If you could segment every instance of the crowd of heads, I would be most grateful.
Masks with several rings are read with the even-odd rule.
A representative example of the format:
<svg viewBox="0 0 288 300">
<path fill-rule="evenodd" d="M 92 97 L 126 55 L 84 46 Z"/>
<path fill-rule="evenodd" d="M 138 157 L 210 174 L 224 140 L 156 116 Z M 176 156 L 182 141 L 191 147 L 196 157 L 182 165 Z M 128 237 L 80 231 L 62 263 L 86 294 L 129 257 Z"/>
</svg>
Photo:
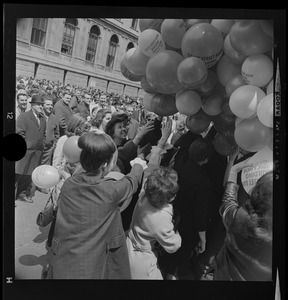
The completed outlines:
<svg viewBox="0 0 288 300">
<path fill-rule="evenodd" d="M 36 94 L 40 94 L 45 97 L 51 97 L 54 103 L 58 100 L 66 97 L 67 98 L 74 96 L 74 95 L 84 100 L 87 99 L 87 101 L 93 101 L 104 107 L 107 103 L 116 106 L 120 109 L 124 110 L 126 105 L 131 104 L 135 108 L 142 108 L 142 98 L 119 95 L 119 94 L 111 92 L 111 93 L 102 91 L 91 86 L 89 87 L 84 87 L 78 86 L 71 84 L 65 84 L 59 81 L 52 81 L 45 79 L 40 79 L 32 77 L 22 76 L 18 75 L 16 79 L 16 91 L 17 99 L 21 99 L 21 95 L 25 95 L 29 98 Z"/>
</svg>

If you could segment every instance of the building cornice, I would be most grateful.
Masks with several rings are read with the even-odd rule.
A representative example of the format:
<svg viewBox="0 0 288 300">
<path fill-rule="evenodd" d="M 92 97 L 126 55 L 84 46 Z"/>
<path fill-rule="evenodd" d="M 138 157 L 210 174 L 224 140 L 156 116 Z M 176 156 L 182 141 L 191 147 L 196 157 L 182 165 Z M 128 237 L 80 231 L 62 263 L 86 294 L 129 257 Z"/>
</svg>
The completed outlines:
<svg viewBox="0 0 288 300">
<path fill-rule="evenodd" d="M 108 28 L 112 30 L 117 34 L 124 36 L 128 36 L 134 43 L 138 43 L 138 35 L 131 32 L 127 30 L 119 25 L 119 26 L 116 24 L 106 19 L 102 18 L 98 19 L 92 18 L 86 18 L 89 20 L 95 23 L 96 24 L 101 25 Z"/>
<path fill-rule="evenodd" d="M 77 68 L 76 66 L 71 66 L 67 64 L 59 64 L 59 62 L 52 62 L 54 61 L 46 58 L 47 59 L 45 59 L 38 57 L 33 56 L 33 62 L 48 66 L 57 68 L 63 70 L 69 71 L 80 74 L 93 77 L 115 82 L 134 87 L 139 88 L 141 89 L 141 85 L 140 82 L 135 82 L 128 80 L 123 76 L 123 79 L 117 75 L 115 74 L 108 75 L 108 74 L 104 72 L 97 68 L 97 69 L 93 70 L 89 70 L 81 68 Z M 24 60 L 31 61 L 31 56 L 26 54 L 20 53 L 19 52 L 16 54 L 16 58 Z"/>
</svg>

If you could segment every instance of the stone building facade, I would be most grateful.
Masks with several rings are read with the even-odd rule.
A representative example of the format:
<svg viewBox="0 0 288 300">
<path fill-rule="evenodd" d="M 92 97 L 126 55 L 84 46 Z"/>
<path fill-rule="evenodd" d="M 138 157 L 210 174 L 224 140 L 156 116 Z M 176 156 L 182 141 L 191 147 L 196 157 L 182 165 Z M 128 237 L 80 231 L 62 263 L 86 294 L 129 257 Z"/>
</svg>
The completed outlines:
<svg viewBox="0 0 288 300">
<path fill-rule="evenodd" d="M 137 45 L 138 36 L 140 32 L 138 19 L 106 19 L 72 18 L 23 18 L 17 20 L 16 49 L 16 76 L 20 75 L 36 77 L 40 79 L 44 78 L 53 81 L 58 81 L 63 83 L 86 87 L 92 86 L 103 91 L 131 97 L 143 97 L 144 92 L 141 88 L 140 82 L 134 82 L 130 81 L 123 76 L 120 69 L 120 63 L 126 52 Z"/>
</svg>

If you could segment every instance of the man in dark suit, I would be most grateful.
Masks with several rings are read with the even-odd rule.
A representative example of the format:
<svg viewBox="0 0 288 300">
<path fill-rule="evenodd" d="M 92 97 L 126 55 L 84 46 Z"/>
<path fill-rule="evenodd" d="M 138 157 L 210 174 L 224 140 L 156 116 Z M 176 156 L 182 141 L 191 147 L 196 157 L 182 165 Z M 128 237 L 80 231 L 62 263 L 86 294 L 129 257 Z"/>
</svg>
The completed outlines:
<svg viewBox="0 0 288 300">
<path fill-rule="evenodd" d="M 32 203 L 33 202 L 32 198 L 35 194 L 36 186 L 33 184 L 31 175 L 33 171 L 40 163 L 44 145 L 46 126 L 46 121 L 41 116 L 44 102 L 41 95 L 34 95 L 31 100 L 31 110 L 23 113 L 16 119 L 16 133 L 22 136 L 26 142 L 27 148 L 25 156 L 15 164 L 15 198 Z"/>
<path fill-rule="evenodd" d="M 74 94 L 73 96 L 72 94 L 71 100 L 69 104 L 70 107 L 75 114 L 77 111 L 78 106 L 80 103 L 82 98 L 81 91 L 77 89 L 76 90 Z"/>
<path fill-rule="evenodd" d="M 41 160 L 41 165 L 45 164 L 48 165 L 52 165 L 52 159 L 54 150 L 56 146 L 57 140 L 58 140 L 60 136 L 59 129 L 59 121 L 57 117 L 52 113 L 53 107 L 53 101 L 51 97 L 45 97 L 44 99 L 43 110 L 43 116 L 46 121 L 46 137 L 44 143 L 44 149 Z"/>
<path fill-rule="evenodd" d="M 68 121 L 69 121 L 73 114 L 73 112 L 69 104 L 71 100 L 71 94 L 67 89 L 65 92 L 64 90 L 63 96 L 61 100 L 57 101 L 54 107 L 53 112 L 58 119 L 59 121 L 60 136 L 63 136 L 65 133 L 67 126 Z"/>
<path fill-rule="evenodd" d="M 92 102 L 92 98 L 90 94 L 87 92 L 85 92 L 81 102 L 78 105 L 77 109 L 75 111 L 76 113 L 79 112 L 81 116 L 82 116 L 87 119 L 90 115 L 90 103 Z"/>
</svg>

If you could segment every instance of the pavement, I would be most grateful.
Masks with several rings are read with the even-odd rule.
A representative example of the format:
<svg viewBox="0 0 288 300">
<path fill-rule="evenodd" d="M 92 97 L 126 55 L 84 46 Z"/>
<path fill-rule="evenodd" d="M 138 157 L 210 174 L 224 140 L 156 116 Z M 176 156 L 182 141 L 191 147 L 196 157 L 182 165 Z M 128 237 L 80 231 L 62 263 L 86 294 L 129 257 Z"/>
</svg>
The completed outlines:
<svg viewBox="0 0 288 300">
<path fill-rule="evenodd" d="M 35 196 L 32 198 L 34 203 L 18 200 L 14 201 L 17 206 L 15 208 L 15 277 L 18 279 L 41 279 L 42 271 L 47 268 L 48 258 L 46 246 L 46 242 L 50 228 L 50 224 L 45 227 L 39 227 L 36 223 L 37 216 L 44 207 L 48 199 L 49 195 L 36 191 Z"/>
</svg>

